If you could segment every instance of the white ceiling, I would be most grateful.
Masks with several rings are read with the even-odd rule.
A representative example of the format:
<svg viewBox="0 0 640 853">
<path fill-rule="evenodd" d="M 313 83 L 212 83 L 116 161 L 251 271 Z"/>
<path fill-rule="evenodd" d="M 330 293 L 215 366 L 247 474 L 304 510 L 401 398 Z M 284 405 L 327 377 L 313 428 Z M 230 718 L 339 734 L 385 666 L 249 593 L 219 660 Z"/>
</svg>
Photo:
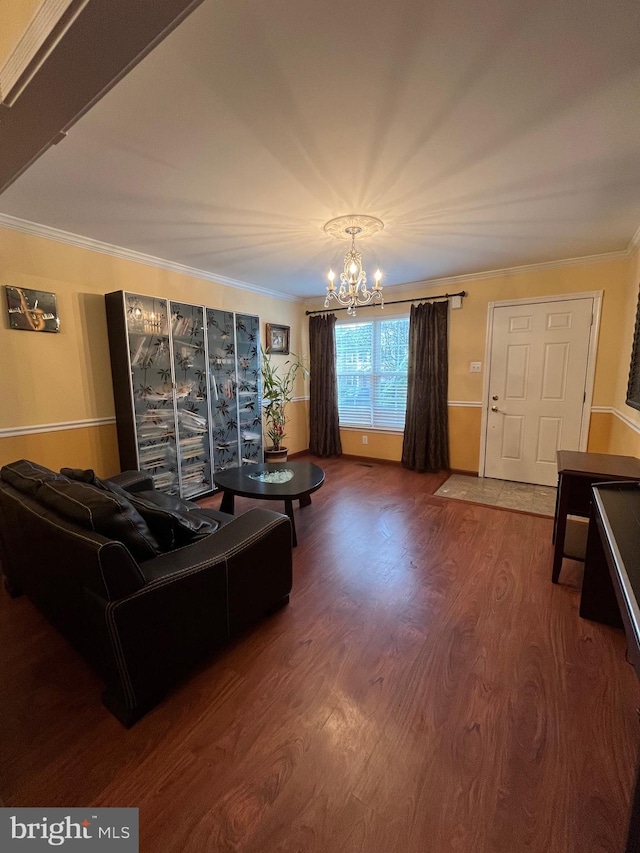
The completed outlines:
<svg viewBox="0 0 640 853">
<path fill-rule="evenodd" d="M 340 214 L 363 213 L 382 218 L 386 229 L 359 244 L 367 271 L 380 265 L 388 285 L 627 249 L 640 223 L 640 4 L 634 0 L 401 0 L 395 2 L 318 0 L 207 0 L 72 128 L 64 141 L 50 149 L 0 197 L 0 212 L 283 293 L 305 297 L 323 293 L 328 265 L 338 268 L 347 245 L 323 233 L 324 222 Z"/>
</svg>

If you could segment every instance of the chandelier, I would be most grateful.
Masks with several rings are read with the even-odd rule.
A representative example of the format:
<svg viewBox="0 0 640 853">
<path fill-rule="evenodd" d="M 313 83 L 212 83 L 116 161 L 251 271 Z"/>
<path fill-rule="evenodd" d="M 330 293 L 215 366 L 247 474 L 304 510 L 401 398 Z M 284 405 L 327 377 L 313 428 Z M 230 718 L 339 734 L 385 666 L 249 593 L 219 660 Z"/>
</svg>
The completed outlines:
<svg viewBox="0 0 640 853">
<path fill-rule="evenodd" d="M 324 307 L 328 308 L 334 299 L 342 306 L 347 308 L 347 313 L 351 316 L 356 316 L 356 307 L 378 302 L 382 308 L 384 305 L 380 281 L 383 275 L 378 268 L 374 275 L 374 284 L 371 289 L 367 288 L 367 276 L 362 266 L 362 257 L 355 247 L 355 238 L 368 236 L 382 229 L 384 225 L 382 221 L 374 217 L 362 215 L 349 215 L 335 218 L 324 224 L 324 231 L 333 236 L 343 239 L 351 239 L 351 246 L 345 255 L 343 271 L 340 275 L 340 285 L 337 289 L 335 283 L 336 274 L 330 269 L 328 275 L 329 282 Z"/>
</svg>

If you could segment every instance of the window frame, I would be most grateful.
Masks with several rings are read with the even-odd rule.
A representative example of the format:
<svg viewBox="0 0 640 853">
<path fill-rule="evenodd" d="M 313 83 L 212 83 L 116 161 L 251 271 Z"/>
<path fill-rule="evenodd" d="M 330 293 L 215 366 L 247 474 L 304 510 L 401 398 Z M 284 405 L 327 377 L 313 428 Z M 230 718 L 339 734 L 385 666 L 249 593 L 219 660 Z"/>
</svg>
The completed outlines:
<svg viewBox="0 0 640 853">
<path fill-rule="evenodd" d="M 409 344 L 408 336 L 410 317 L 408 311 L 384 317 L 350 319 L 336 324 L 335 331 L 346 326 L 362 325 L 371 324 L 372 328 L 371 372 L 364 372 L 340 373 L 339 369 L 338 344 L 338 337 L 336 333 L 336 370 L 338 389 L 338 408 L 340 429 L 346 429 L 364 431 L 374 431 L 400 434 L 404 432 L 406 417 L 406 398 L 402 425 L 391 425 L 375 422 L 375 410 L 380 410 L 380 406 L 375 406 L 374 393 L 380 378 L 385 375 L 394 376 L 399 376 L 403 375 L 401 371 L 384 371 L 380 369 L 380 362 L 381 352 L 380 347 L 381 327 L 383 323 L 404 320 L 407 324 L 407 350 L 406 354 L 407 364 L 404 374 L 405 383 L 408 377 L 408 366 Z M 359 423 L 343 419 L 340 413 L 340 378 L 345 375 L 354 377 L 365 376 L 371 378 L 370 401 L 371 423 Z"/>
</svg>

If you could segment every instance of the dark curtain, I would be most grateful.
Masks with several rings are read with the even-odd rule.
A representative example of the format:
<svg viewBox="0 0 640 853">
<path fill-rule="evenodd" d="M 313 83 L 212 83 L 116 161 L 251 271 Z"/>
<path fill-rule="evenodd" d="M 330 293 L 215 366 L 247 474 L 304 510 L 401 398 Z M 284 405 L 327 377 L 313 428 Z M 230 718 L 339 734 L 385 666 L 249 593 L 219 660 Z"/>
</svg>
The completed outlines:
<svg viewBox="0 0 640 853">
<path fill-rule="evenodd" d="M 342 453 L 339 429 L 338 400 L 336 364 L 335 331 L 336 316 L 332 314 L 311 316 L 309 320 L 310 364 L 310 435 L 309 448 L 312 453 L 322 457 Z"/>
<path fill-rule="evenodd" d="M 448 378 L 448 343 L 447 339 L 448 301 L 430 303 L 424 303 L 411 307 L 409 335 L 409 350 L 407 406 L 402 456 L 402 466 L 421 472 L 443 470 L 449 467 L 448 413 L 447 406 Z"/>
</svg>

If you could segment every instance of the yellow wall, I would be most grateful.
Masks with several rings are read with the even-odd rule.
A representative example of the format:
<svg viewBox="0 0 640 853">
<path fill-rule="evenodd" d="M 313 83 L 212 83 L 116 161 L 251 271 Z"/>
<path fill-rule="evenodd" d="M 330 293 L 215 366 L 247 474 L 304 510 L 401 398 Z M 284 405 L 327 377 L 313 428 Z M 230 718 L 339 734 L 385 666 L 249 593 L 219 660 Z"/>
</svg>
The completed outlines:
<svg viewBox="0 0 640 853">
<path fill-rule="evenodd" d="M 477 404 L 482 402 L 483 373 L 469 373 L 469 362 L 479 360 L 486 369 L 486 329 L 489 303 L 502 300 L 596 291 L 604 291 L 592 406 L 613 408 L 640 425 L 640 414 L 626 406 L 620 389 L 623 379 L 625 392 L 637 293 L 640 263 L 637 255 L 633 260 L 619 259 L 554 267 L 540 267 L 525 271 L 507 273 L 457 284 L 418 285 L 412 289 L 403 288 L 394 295 L 393 288 L 385 287 L 385 298 L 390 301 L 465 289 L 468 294 L 461 309 L 450 309 L 449 346 L 449 401 L 457 404 L 449 407 L 450 443 L 450 465 L 457 470 L 478 471 L 480 454 L 480 434 L 482 410 Z M 593 413 L 588 447 L 594 452 L 635 454 L 639 436 L 613 413 Z M 376 432 L 375 440 L 367 430 L 342 429 L 343 452 L 398 461 L 401 455 L 402 440 L 396 434 Z M 385 305 L 385 317 L 409 312 L 410 304 L 396 306 Z M 322 307 L 318 299 L 307 304 L 309 309 Z M 337 313 L 338 322 L 348 322 L 345 313 Z M 368 445 L 362 445 L 362 434 L 368 434 Z M 379 309 L 368 309 L 363 317 Z M 460 406 L 466 402 L 476 406 Z"/>
<path fill-rule="evenodd" d="M 44 466 L 57 470 L 64 466 L 84 468 L 93 468 L 103 477 L 119 471 L 116 429 L 115 423 L 97 426 L 14 436 L 3 438 L 0 442 L 0 464 L 23 458 L 33 460 Z"/>
<path fill-rule="evenodd" d="M 401 459 L 403 436 L 399 433 L 386 433 L 378 431 L 347 429 L 340 429 L 342 452 L 345 454 L 393 461 L 397 461 Z M 368 445 L 362 444 L 362 435 L 368 437 Z"/>
<path fill-rule="evenodd" d="M 457 449 L 450 461 L 451 468 L 458 471 L 478 472 L 478 449 L 480 445 L 481 419 L 481 409 L 476 407 L 450 406 L 449 413 L 450 446 Z M 400 461 L 402 453 L 403 437 L 402 433 L 387 433 L 377 430 L 344 429 L 340 430 L 343 454 L 393 461 Z M 364 435 L 367 439 L 367 445 L 361 443 Z"/>
<path fill-rule="evenodd" d="M 25 456 L 53 468 L 68 465 L 95 468 L 101 475 L 113 473 L 118 464 L 114 425 L 99 425 L 24 435 L 12 434 L 19 429 L 114 417 L 103 294 L 120 289 L 260 315 L 262 323 L 275 322 L 291 326 L 291 349 L 300 354 L 308 354 L 308 326 L 301 303 L 243 290 L 0 227 L 0 283 L 56 292 L 61 325 L 61 334 L 39 334 L 10 330 L 5 311 L 0 328 L 0 401 L 0 464 Z M 469 373 L 469 361 L 486 361 L 485 346 L 488 303 L 499 300 L 602 290 L 604 295 L 595 379 L 593 406 L 610 410 L 592 413 L 588 450 L 640 456 L 640 414 L 624 404 L 640 273 L 640 254 L 632 258 L 510 273 L 465 282 L 464 308 L 450 311 L 450 364 L 449 407 L 451 468 L 477 472 L 480 453 L 481 407 L 483 375 Z M 395 461 L 400 461 L 403 435 L 378 431 L 342 429 L 343 453 Z M 287 443 L 293 454 L 308 447 L 308 404 L 304 382 L 299 381 L 287 431 Z M 387 300 L 445 292 L 446 287 L 427 284 L 393 294 L 393 287 L 385 290 Z M 409 305 L 385 306 L 385 317 L 408 312 Z M 320 300 L 309 303 L 308 308 L 321 307 Z M 368 445 L 362 445 L 362 434 L 368 435 Z"/>
<path fill-rule="evenodd" d="M 6 437 L 7 430 L 114 417 L 114 409 L 104 299 L 105 292 L 124 290 L 259 315 L 263 324 L 273 322 L 291 326 L 291 348 L 303 353 L 303 313 L 302 304 L 216 283 L 0 227 L 0 284 L 56 292 L 61 330 L 59 334 L 37 333 L 9 329 L 6 310 L 1 311 L 0 346 L 2 365 L 0 372 L 0 425 L 0 465 L 22 456 L 54 468 L 66 465 L 92 467 L 105 476 L 117 470 L 117 445 L 113 425 Z M 308 447 L 306 410 L 304 400 L 291 406 L 292 421 L 288 429 L 288 444 L 292 453 Z M 295 395 L 304 398 L 304 382 L 300 382 Z"/>
<path fill-rule="evenodd" d="M 589 431 L 587 452 L 614 452 L 608 450 L 611 440 L 612 425 L 614 417 L 611 413 L 605 412 L 592 412 Z"/>
<path fill-rule="evenodd" d="M 611 418 L 611 426 L 609 442 L 607 446 L 607 452 L 616 454 L 640 457 L 640 434 L 617 417 Z"/>
</svg>

